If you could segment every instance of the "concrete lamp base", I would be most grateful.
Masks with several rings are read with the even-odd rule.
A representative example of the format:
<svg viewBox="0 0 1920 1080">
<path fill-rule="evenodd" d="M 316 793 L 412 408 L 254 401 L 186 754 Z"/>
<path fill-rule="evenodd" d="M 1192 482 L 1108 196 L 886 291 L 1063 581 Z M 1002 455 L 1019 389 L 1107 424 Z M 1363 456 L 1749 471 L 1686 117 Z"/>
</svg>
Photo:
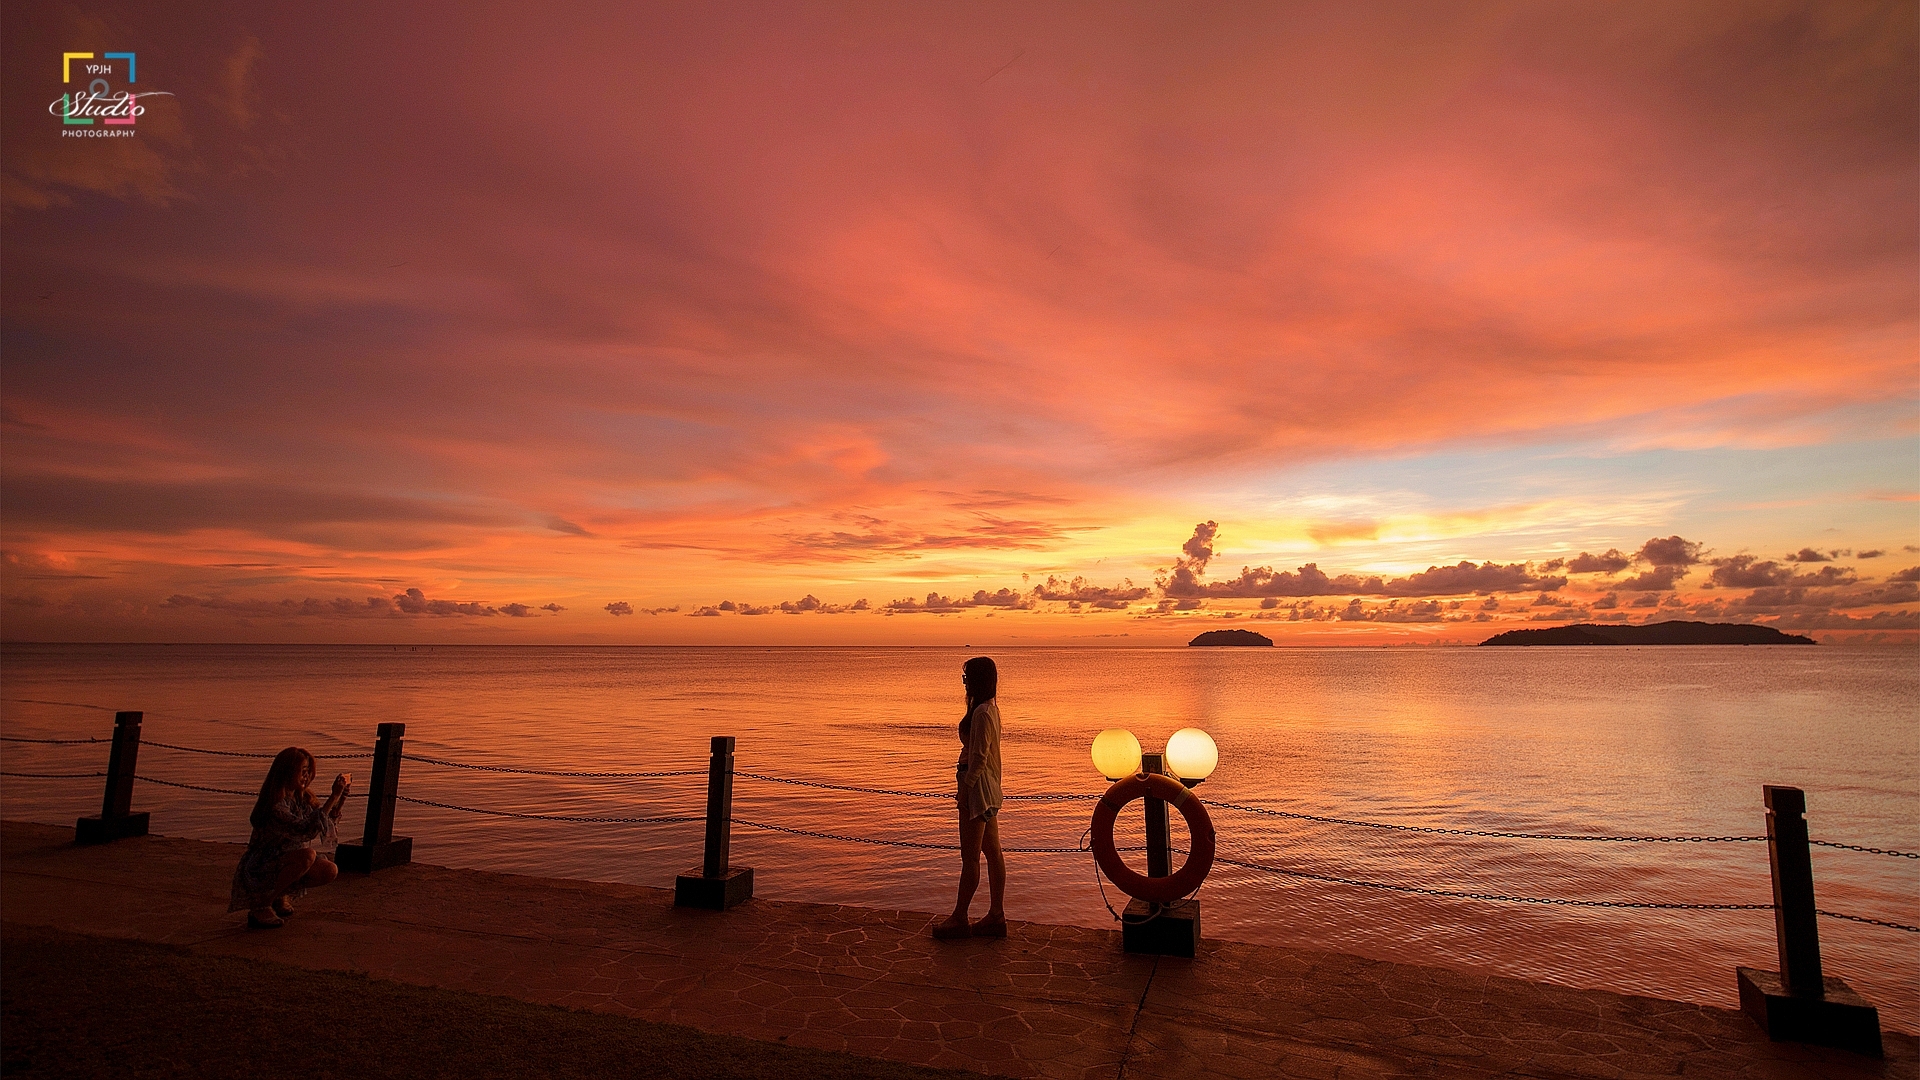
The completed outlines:
<svg viewBox="0 0 1920 1080">
<path fill-rule="evenodd" d="M 104 843 L 128 837 L 144 836 L 149 834 L 150 815 L 147 811 L 109 817 L 93 815 L 80 818 L 76 821 L 75 844 L 84 845 Z"/>
<path fill-rule="evenodd" d="M 1156 916 L 1156 906 L 1135 898 L 1128 904 L 1123 917 L 1123 949 L 1129 953 L 1194 958 L 1201 934 L 1201 909 L 1198 899 L 1178 901 L 1160 908 Z"/>
<path fill-rule="evenodd" d="M 1778 973 L 1739 966 L 1736 970 L 1742 1010 L 1752 1017 L 1774 1041 L 1802 1042 L 1845 1049 L 1877 1057 L 1884 1056 L 1877 1009 L 1838 978 L 1825 977 L 1823 997 L 1797 996 L 1788 993 Z"/>
<path fill-rule="evenodd" d="M 676 877 L 674 906 L 716 910 L 726 910 L 752 897 L 753 889 L 753 868 L 736 866 L 728 869 L 721 877 L 706 877 L 702 868 L 696 867 Z"/>
<path fill-rule="evenodd" d="M 412 838 L 408 837 L 396 837 L 386 842 L 371 846 L 355 843 L 343 843 L 338 846 L 335 856 L 336 863 L 341 870 L 369 874 L 378 870 L 411 863 Z"/>
</svg>

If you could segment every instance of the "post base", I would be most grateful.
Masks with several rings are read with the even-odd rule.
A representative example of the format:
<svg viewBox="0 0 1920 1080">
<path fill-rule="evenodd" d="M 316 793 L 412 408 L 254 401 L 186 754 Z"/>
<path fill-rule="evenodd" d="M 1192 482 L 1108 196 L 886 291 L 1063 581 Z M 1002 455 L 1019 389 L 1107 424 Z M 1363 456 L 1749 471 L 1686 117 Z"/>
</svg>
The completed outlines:
<svg viewBox="0 0 1920 1080">
<path fill-rule="evenodd" d="M 93 815 L 80 818 L 76 821 L 75 843 L 82 845 L 104 843 L 123 838 L 149 835 L 150 812 L 139 812 L 126 815 L 107 816 Z"/>
<path fill-rule="evenodd" d="M 1795 1041 L 1839 1048 L 1878 1057 L 1883 1056 L 1882 1036 L 1876 1008 L 1836 977 L 1824 978 L 1824 997 L 1796 996 L 1788 993 L 1778 973 L 1739 966 L 1736 971 L 1742 1010 L 1752 1017 L 1774 1041 Z"/>
<path fill-rule="evenodd" d="M 1123 949 L 1129 953 L 1194 958 L 1201 934 L 1201 909 L 1198 899 L 1178 901 L 1170 905 L 1158 906 L 1134 898 L 1123 913 Z"/>
<path fill-rule="evenodd" d="M 410 863 L 411 859 L 412 839 L 408 837 L 394 837 L 389 841 L 371 846 L 357 843 L 343 843 L 338 845 L 335 855 L 335 862 L 341 870 L 369 874 L 377 870 Z"/>
<path fill-rule="evenodd" d="M 752 867 L 730 867 L 721 877 L 706 877 L 700 867 L 694 868 L 676 878 L 674 906 L 718 910 L 726 910 L 752 897 L 753 888 L 753 872 Z"/>
</svg>

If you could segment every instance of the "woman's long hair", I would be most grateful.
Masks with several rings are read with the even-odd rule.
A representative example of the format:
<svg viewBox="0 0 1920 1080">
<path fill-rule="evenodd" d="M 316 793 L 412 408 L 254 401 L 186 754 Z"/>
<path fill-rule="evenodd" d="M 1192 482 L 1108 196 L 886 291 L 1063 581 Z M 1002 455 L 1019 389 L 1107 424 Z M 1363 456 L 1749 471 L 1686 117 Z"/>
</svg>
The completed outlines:
<svg viewBox="0 0 1920 1080">
<path fill-rule="evenodd" d="M 997 667 L 991 658 L 982 656 L 969 659 L 963 665 L 963 677 L 967 691 L 968 717 L 981 704 L 993 700 L 997 695 Z"/>
<path fill-rule="evenodd" d="M 273 808 L 283 793 L 291 789 L 297 791 L 300 773 L 303 767 L 312 772 L 315 765 L 315 758 L 306 750 L 297 746 L 285 748 L 274 757 L 249 818 L 251 826 L 263 827 L 271 818 Z"/>
</svg>

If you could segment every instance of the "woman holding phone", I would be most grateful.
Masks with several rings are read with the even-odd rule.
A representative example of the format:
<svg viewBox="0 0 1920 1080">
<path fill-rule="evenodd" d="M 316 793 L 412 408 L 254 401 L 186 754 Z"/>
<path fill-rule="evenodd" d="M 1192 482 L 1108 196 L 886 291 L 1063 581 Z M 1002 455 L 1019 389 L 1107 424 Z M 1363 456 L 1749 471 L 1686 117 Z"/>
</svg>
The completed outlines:
<svg viewBox="0 0 1920 1080">
<path fill-rule="evenodd" d="M 274 757 L 249 819 L 253 830 L 232 881 L 230 911 L 248 910 L 248 927 L 258 929 L 278 928 L 293 912 L 292 899 L 303 896 L 306 889 L 329 883 L 339 875 L 336 865 L 317 850 L 317 846 L 332 841 L 352 781 L 349 773 L 336 776 L 329 797 L 320 803 L 309 789 L 315 774 L 315 758 L 303 748 L 289 746 Z"/>
</svg>

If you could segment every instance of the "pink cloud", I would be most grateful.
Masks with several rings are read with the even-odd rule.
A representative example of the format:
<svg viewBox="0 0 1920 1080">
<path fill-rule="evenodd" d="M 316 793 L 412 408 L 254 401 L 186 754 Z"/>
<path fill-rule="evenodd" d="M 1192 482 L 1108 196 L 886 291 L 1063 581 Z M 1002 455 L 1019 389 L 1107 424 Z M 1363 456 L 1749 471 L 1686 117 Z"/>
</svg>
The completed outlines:
<svg viewBox="0 0 1920 1080">
<path fill-rule="evenodd" d="M 81 157 L 27 107 L 4 117 L 9 398 L 3 473 L 8 547 L 86 548 L 122 569 L 117 599 L 228 595 L 225 563 L 262 561 L 354 588 L 482 579 L 500 597 L 562 572 L 574 596 L 629 595 L 655 608 L 733 589 L 742 562 L 766 571 L 745 595 L 792 596 L 819 566 L 848 567 L 842 602 L 914 561 L 1050 573 L 1107 529 L 1254 473 L 1338 458 L 1552 442 L 1574 434 L 1714 446 L 1765 440 L 1843 407 L 1907 402 L 1915 331 L 1913 13 L 1825 6 L 1596 9 L 1439 7 L 1365 17 L 1343 8 L 1224 7 L 1199 26 L 1171 10 L 893 8 L 879 15 L 751 4 L 746 15 L 613 4 L 582 14 L 592 36 L 536 10 L 495 12 L 450 45 L 440 11 L 352 5 L 201 14 L 110 6 L 87 25 L 53 8 L 11 21 L 0 75 L 10 102 L 46 99 L 49 42 L 112 27 L 142 39 L 143 75 L 179 95 L 135 141 Z M 1617 547 L 1549 569 L 1510 553 L 1394 577 L 1259 567 L 1205 583 L 1214 537 L 1194 534 L 1167 582 L 1174 599 L 1540 591 L 1564 574 L 1626 573 Z M 1647 544 L 1624 592 L 1678 588 L 1700 551 Z M 1373 517 L 1355 512 L 1310 527 L 1322 543 L 1377 538 Z M 929 585 L 943 602 L 1011 586 L 951 571 Z M 646 574 L 684 585 L 685 595 L 640 597 Z"/>
</svg>

